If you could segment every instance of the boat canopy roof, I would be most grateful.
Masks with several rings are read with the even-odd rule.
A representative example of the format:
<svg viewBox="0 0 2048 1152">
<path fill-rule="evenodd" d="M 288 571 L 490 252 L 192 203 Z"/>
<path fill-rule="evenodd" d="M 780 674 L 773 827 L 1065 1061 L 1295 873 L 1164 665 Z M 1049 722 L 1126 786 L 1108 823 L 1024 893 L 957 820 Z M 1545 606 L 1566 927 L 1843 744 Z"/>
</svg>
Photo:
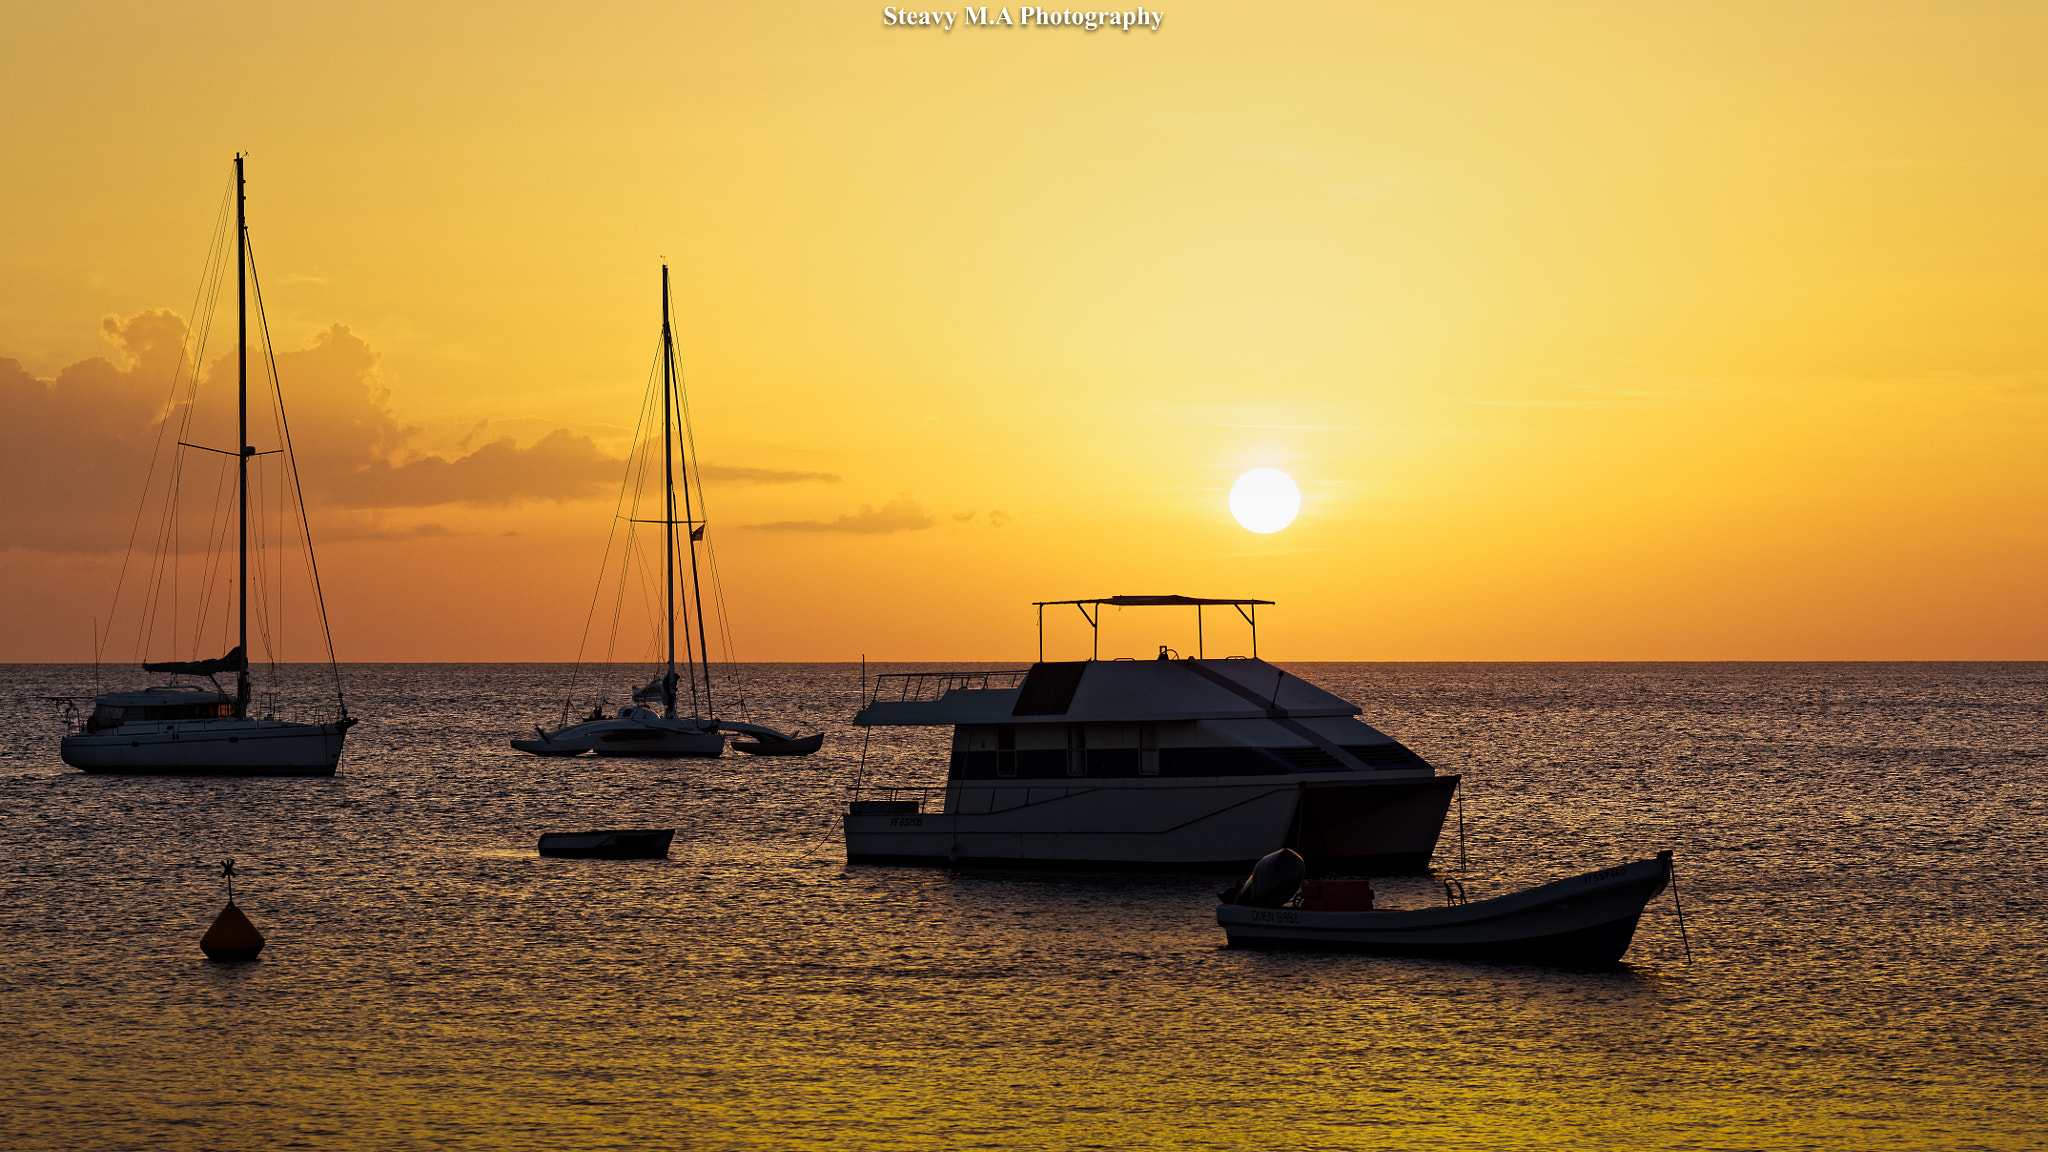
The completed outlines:
<svg viewBox="0 0 2048 1152">
<path fill-rule="evenodd" d="M 1251 657 L 1257 658 L 1257 631 L 1256 608 L 1260 605 L 1271 605 L 1276 602 L 1260 599 L 1206 598 L 1167 594 L 1163 595 L 1120 595 L 1103 598 L 1032 602 L 1037 611 L 1039 639 L 1038 655 L 1042 663 L 1045 655 L 1044 608 L 1051 606 L 1074 606 L 1087 622 L 1091 631 L 1091 658 L 1100 659 L 1101 606 L 1191 606 L 1196 608 L 1197 659 L 1205 657 L 1201 609 L 1206 606 L 1231 606 L 1251 629 Z"/>
<path fill-rule="evenodd" d="M 1284 717 L 1357 716 L 1362 709 L 1325 690 L 1256 658 L 1040 662 L 1025 671 L 1003 673 L 888 674 L 878 678 L 873 696 L 853 720 L 857 726 L 901 726 L 1075 722 L 1152 722 Z M 1015 682 L 1014 686 L 995 686 L 1004 677 Z"/>
<path fill-rule="evenodd" d="M 1119 595 L 1105 598 L 1034 602 L 1034 606 L 1041 607 L 1053 605 L 1081 605 L 1142 606 L 1271 605 L 1276 602 L 1260 599 L 1227 599 L 1191 597 L 1179 595 Z"/>
</svg>

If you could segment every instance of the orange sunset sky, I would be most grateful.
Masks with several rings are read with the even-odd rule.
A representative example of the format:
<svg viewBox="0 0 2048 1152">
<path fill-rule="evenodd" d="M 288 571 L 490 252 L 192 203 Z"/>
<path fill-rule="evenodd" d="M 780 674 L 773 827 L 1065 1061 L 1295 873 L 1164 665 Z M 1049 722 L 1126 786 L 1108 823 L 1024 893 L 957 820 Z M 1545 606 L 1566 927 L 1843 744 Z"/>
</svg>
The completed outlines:
<svg viewBox="0 0 2048 1152">
<path fill-rule="evenodd" d="M 571 660 L 575 655 L 656 342 L 660 261 L 674 268 L 678 336 L 739 659 L 1020 659 L 1034 653 L 1031 600 L 1155 592 L 1266 598 L 1260 654 L 1282 659 L 2043 659 L 2048 643 L 2048 7 L 2035 3 L 1164 3 L 1158 31 L 884 27 L 881 3 L 360 3 L 10 4 L 0 16 L 9 62 L 0 79 L 0 438 L 0 661 L 85 661 L 106 618 L 233 153 L 249 153 L 249 214 L 341 660 Z M 1227 514 L 1231 480 L 1259 465 L 1290 472 L 1305 497 L 1291 528 L 1254 536 Z M 1191 644 L 1192 622 L 1111 612 L 1103 656 Z M 1060 619 L 1048 656 L 1082 654 L 1079 620 Z M 135 622 L 115 618 L 106 658 L 133 659 Z M 210 385 L 229 346 L 224 312 L 207 350 Z"/>
</svg>

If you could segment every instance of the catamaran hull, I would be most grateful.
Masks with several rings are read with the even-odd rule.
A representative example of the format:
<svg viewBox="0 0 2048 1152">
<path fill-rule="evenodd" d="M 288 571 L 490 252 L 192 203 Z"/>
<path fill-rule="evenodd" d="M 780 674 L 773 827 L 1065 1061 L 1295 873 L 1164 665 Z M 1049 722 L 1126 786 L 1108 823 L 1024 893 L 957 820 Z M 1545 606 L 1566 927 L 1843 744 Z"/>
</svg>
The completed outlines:
<svg viewBox="0 0 2048 1152">
<path fill-rule="evenodd" d="M 1626 953 L 1645 905 L 1668 885 L 1671 865 L 1667 859 L 1656 859 L 1591 873 L 1498 898 L 1447 907 L 1404 911 L 1346 912 L 1222 905 L 1215 912 L 1232 946 L 1298 947 L 1353 950 L 1387 954 L 1579 966 L 1613 964 Z"/>
<path fill-rule="evenodd" d="M 221 720 L 133 731 L 114 729 L 102 733 L 69 735 L 61 740 L 60 753 L 65 763 L 93 774 L 223 776 L 333 776 L 340 761 L 347 724 L 310 725 L 273 721 Z"/>
<path fill-rule="evenodd" d="M 849 863 L 1128 870 L 1220 870 L 1244 867 L 1279 847 L 1307 843 L 1314 869 L 1387 874 L 1426 871 L 1459 777 L 1424 776 L 1372 781 L 1334 780 L 1322 775 L 1099 781 L 1083 786 L 1027 781 L 995 787 L 956 783 L 948 787 L 947 812 L 927 814 L 906 810 L 849 813 L 843 821 Z"/>
<path fill-rule="evenodd" d="M 685 757 L 718 757 L 724 752 L 725 738 L 721 732 L 674 726 L 676 721 L 629 719 L 606 719 L 583 722 L 547 733 L 536 739 L 516 739 L 509 742 L 513 749 L 544 756 L 572 756 L 590 752 L 606 756 L 670 758 Z"/>
<path fill-rule="evenodd" d="M 597 737 L 593 750 L 600 756 L 673 758 L 688 757 L 718 757 L 724 752 L 725 740 L 722 734 L 650 729 L 607 731 Z"/>
</svg>

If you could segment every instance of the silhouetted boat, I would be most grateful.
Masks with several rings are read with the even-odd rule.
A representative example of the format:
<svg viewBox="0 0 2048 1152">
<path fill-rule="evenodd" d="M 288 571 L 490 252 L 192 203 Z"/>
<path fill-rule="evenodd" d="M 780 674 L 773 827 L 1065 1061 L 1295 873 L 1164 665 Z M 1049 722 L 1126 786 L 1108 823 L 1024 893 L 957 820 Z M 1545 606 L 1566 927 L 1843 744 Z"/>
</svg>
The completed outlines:
<svg viewBox="0 0 2048 1152">
<path fill-rule="evenodd" d="M 1419 871 L 1428 865 L 1460 777 L 1442 774 L 1415 752 L 1357 719 L 1361 708 L 1257 658 L 1255 630 L 1252 657 L 1183 659 L 1162 646 L 1158 659 L 1034 663 L 1028 670 L 884 674 L 854 724 L 954 727 L 942 811 L 870 786 L 857 796 L 842 819 L 849 862 L 1129 868 L 1219 868 L 1245 865 L 1282 846 L 1296 847 L 1319 868 L 1376 872 Z M 1255 607 L 1272 602 L 1157 595 L 1042 603 L 1089 606 L 1229 606 L 1255 627 Z"/>
<path fill-rule="evenodd" d="M 544 756 L 572 756 L 590 752 L 611 757 L 718 757 L 724 750 L 728 731 L 754 736 L 758 746 L 741 749 L 759 754 L 765 749 L 787 748 L 767 754 L 800 755 L 818 750 L 823 735 L 800 739 L 764 726 L 718 718 L 711 675 L 697 547 L 706 530 L 700 490 L 692 500 L 688 458 L 677 468 L 679 450 L 689 437 L 678 438 L 676 425 L 685 424 L 671 322 L 668 268 L 663 265 L 661 294 L 663 510 L 659 518 L 633 518 L 633 522 L 661 524 L 663 539 L 663 617 L 665 624 L 666 671 L 632 694 L 632 702 L 607 715 L 600 704 L 585 718 L 549 729 L 534 724 L 535 738 L 514 738 L 509 744 L 516 750 Z M 697 637 L 693 649 L 688 608 L 682 604 L 678 547 L 686 547 Z M 677 632 L 678 616 L 683 615 L 682 664 L 688 679 L 688 695 L 694 715 L 680 715 Z"/>
<path fill-rule="evenodd" d="M 546 833 L 539 838 L 538 854 L 545 857 L 604 859 L 641 859 L 666 858 L 672 841 L 673 829 L 653 830 L 601 830 L 566 833 Z"/>
<path fill-rule="evenodd" d="M 93 774 L 331 776 L 338 765 L 346 733 L 358 720 L 348 715 L 336 665 L 337 716 L 332 722 L 312 724 L 249 716 L 251 694 L 248 652 L 249 526 L 249 463 L 259 453 L 248 441 L 247 293 L 249 254 L 243 183 L 244 157 L 235 157 L 238 354 L 238 439 L 245 446 L 236 451 L 179 445 L 237 458 L 237 524 L 235 600 L 238 611 L 238 644 L 219 659 L 143 663 L 145 672 L 205 677 L 213 687 L 176 684 L 100 694 L 77 732 L 63 737 L 59 749 L 64 762 Z M 231 671 L 237 677 L 233 696 L 223 691 L 215 677 Z M 295 471 L 287 429 L 283 448 L 286 467 Z M 315 598 L 326 634 L 325 612 L 315 579 Z"/>
<path fill-rule="evenodd" d="M 1215 913 L 1231 945 L 1333 948 L 1389 954 L 1490 960 L 1500 962 L 1587 966 L 1617 963 L 1627 951 L 1644 906 L 1667 887 L 1672 875 L 1672 852 L 1664 851 L 1655 858 L 1588 873 L 1503 896 L 1442 907 L 1410 910 L 1341 911 L 1224 902 Z M 1258 887 L 1248 880 L 1242 892 Z"/>
<path fill-rule="evenodd" d="M 746 726 L 744 730 L 753 733 L 755 738 L 751 740 L 735 739 L 730 745 L 733 750 L 754 755 L 771 756 L 798 756 L 810 754 L 820 750 L 824 734 L 820 733 L 807 737 L 782 737 L 754 726 Z M 734 730 L 742 730 L 739 726 L 734 726 Z"/>
</svg>

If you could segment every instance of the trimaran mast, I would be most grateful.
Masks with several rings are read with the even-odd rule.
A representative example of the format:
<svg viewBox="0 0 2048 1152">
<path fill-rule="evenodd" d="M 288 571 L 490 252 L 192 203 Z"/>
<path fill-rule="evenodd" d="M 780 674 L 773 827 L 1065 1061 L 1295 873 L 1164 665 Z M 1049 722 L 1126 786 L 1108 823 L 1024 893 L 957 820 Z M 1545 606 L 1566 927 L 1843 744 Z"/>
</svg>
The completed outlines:
<svg viewBox="0 0 2048 1152">
<path fill-rule="evenodd" d="M 672 466 L 673 461 L 671 417 L 672 343 L 669 314 L 668 268 L 664 264 L 662 274 L 663 425 L 664 504 L 664 602 L 666 615 L 667 669 L 663 680 L 664 718 L 674 718 L 676 709 L 675 598 L 677 583 L 674 557 L 676 506 Z M 692 688 L 694 697 L 696 684 L 693 664 L 692 669 Z"/>
<path fill-rule="evenodd" d="M 663 443 L 665 493 L 664 538 L 667 671 L 664 680 L 664 717 L 674 718 L 676 709 L 676 596 L 679 590 L 675 534 L 678 523 L 689 529 L 689 559 L 698 636 L 698 653 L 702 658 L 704 705 L 711 718 L 715 719 L 716 709 L 712 699 L 710 664 L 695 543 L 701 529 L 694 519 L 688 487 L 687 460 L 684 473 L 682 520 L 677 520 L 676 491 L 673 468 L 676 451 L 673 427 L 678 387 L 670 313 L 669 268 L 662 265 Z M 692 681 L 693 705 L 696 697 L 698 660 L 688 660 L 687 619 L 684 644 Z"/>
</svg>

